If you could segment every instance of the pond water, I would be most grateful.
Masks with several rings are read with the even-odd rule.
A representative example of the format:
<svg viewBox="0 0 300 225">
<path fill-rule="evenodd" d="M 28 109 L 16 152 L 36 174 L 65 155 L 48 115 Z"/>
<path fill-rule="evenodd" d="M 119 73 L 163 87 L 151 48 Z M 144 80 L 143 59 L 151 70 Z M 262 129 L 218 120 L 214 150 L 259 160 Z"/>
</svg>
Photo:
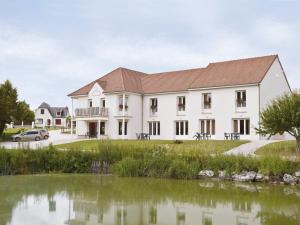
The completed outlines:
<svg viewBox="0 0 300 225">
<path fill-rule="evenodd" d="M 251 184 L 196 180 L 192 181 L 133 178 L 119 178 L 111 176 L 85 175 L 41 175 L 39 176 L 20 176 L 0 177 L 0 225 L 61 225 L 65 224 L 76 225 L 150 225 L 154 224 L 161 225 L 250 225 L 258 224 L 273 225 L 283 225 L 300 224 L 300 186 L 281 186 L 258 184 Z"/>
</svg>

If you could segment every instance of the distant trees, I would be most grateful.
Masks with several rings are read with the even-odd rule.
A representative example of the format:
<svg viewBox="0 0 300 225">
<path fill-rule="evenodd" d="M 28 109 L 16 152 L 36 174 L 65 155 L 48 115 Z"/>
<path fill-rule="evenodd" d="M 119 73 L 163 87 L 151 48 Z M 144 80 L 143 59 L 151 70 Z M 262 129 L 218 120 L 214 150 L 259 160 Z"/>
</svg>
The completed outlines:
<svg viewBox="0 0 300 225">
<path fill-rule="evenodd" d="M 257 132 L 264 135 L 269 135 L 282 134 L 286 132 L 296 138 L 297 146 L 296 151 L 300 152 L 300 93 L 295 92 L 291 94 L 286 94 L 274 100 L 261 114 L 261 120 L 260 127 Z"/>
<path fill-rule="evenodd" d="M 6 80 L 5 82 L 0 84 L 0 135 L 2 135 L 5 128 L 5 124 L 12 122 L 19 123 L 23 122 L 22 121 L 26 122 L 30 122 L 34 120 L 34 114 L 30 109 L 28 104 L 24 101 L 18 101 L 18 98 L 17 89 L 13 87 L 10 81 Z"/>
</svg>

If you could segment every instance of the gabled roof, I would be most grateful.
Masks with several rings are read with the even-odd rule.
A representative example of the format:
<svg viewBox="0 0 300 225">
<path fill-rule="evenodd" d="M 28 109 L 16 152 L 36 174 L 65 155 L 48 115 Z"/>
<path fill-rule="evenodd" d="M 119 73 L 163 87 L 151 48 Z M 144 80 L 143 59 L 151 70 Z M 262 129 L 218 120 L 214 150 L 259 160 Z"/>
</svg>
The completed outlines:
<svg viewBox="0 0 300 225">
<path fill-rule="evenodd" d="M 124 68 L 118 68 L 98 79 L 75 91 L 68 95 L 69 96 L 87 95 L 94 85 L 97 82 L 105 92 L 131 92 L 143 94 L 160 93 L 168 92 L 185 91 L 189 89 L 229 86 L 252 84 L 256 84 L 260 83 L 275 60 L 279 56 L 275 55 L 269 55 L 271 56 L 266 56 L 228 61 L 211 63 L 205 68 L 201 68 L 161 73 L 149 74 L 144 73 Z"/>
<path fill-rule="evenodd" d="M 60 114 L 62 115 L 58 117 L 62 118 L 60 117 L 65 117 L 69 116 L 69 112 L 68 107 L 52 107 L 48 104 L 45 102 L 43 102 L 38 108 L 38 109 L 45 108 L 43 109 L 48 109 L 49 112 L 53 118 L 57 117 L 56 114 L 58 112 L 62 113 Z"/>
<path fill-rule="evenodd" d="M 69 96 L 87 95 L 94 85 L 96 83 L 98 83 L 102 89 L 106 92 L 120 92 L 125 91 L 137 93 L 141 93 L 143 92 L 142 87 L 141 78 L 145 76 L 147 76 L 147 74 L 140 72 L 120 67 L 114 70 L 100 78 L 75 91 L 68 95 Z"/>
<path fill-rule="evenodd" d="M 260 83 L 273 63 L 277 57 L 277 55 L 270 55 L 272 56 L 267 56 L 252 58 L 227 61 L 222 62 L 210 63 L 206 68 L 202 74 L 199 74 L 198 78 L 191 84 L 190 89 L 195 88 L 220 87 L 218 86 L 231 86 L 249 84 L 256 84 Z"/>
</svg>

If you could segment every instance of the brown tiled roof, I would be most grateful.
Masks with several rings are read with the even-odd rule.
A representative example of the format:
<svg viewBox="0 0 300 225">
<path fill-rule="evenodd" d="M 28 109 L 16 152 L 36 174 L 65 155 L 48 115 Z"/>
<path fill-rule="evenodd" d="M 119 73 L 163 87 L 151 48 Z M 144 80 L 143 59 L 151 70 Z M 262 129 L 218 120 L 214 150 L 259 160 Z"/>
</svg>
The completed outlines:
<svg viewBox="0 0 300 225">
<path fill-rule="evenodd" d="M 180 91 L 184 91 L 188 89 L 191 84 L 199 75 L 205 71 L 205 68 L 196 68 L 198 69 L 194 69 L 178 71 L 159 73 L 149 75 L 142 78 L 142 82 L 143 90 L 145 94 L 150 93 L 173 92 Z"/>
<path fill-rule="evenodd" d="M 248 84 L 256 84 L 261 82 L 267 72 L 274 61 L 277 57 L 277 55 L 270 55 L 272 56 L 267 56 L 252 58 L 236 60 L 213 63 L 210 63 L 202 74 L 199 74 L 198 78 L 191 84 L 190 88 L 204 88 L 209 87 L 230 86 Z"/>
<path fill-rule="evenodd" d="M 123 68 L 119 68 L 92 82 L 68 95 L 69 96 L 87 95 L 95 83 L 99 84 L 105 92 L 122 92 L 124 91 L 145 94 L 168 92 L 184 91 L 190 89 L 212 87 L 229 86 L 249 84 L 256 84 L 260 83 L 274 61 L 277 57 L 277 55 L 272 55 L 253 58 L 235 60 L 222 62 L 210 63 L 207 67 L 187 70 L 150 74 L 140 72 Z"/>
<path fill-rule="evenodd" d="M 131 70 L 124 68 L 118 68 L 98 79 L 77 90 L 67 95 L 70 96 L 87 95 L 94 85 L 96 83 L 98 83 L 105 92 L 118 92 L 125 91 L 137 93 L 142 93 L 143 91 L 142 89 L 141 78 L 147 75 L 145 74 L 137 71 Z"/>
</svg>

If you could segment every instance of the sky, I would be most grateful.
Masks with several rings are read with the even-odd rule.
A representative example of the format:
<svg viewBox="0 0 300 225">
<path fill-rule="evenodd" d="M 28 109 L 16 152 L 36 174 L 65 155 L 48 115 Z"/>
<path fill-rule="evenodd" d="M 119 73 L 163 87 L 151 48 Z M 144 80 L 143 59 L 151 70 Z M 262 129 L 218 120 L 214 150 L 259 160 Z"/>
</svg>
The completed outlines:
<svg viewBox="0 0 300 225">
<path fill-rule="evenodd" d="M 206 1 L 194 0 L 91 0 L 0 0 L 0 83 L 8 78 L 18 90 L 20 100 L 26 100 L 33 110 L 44 101 L 53 106 L 65 106 L 71 104 L 67 94 L 102 76 L 116 68 L 123 67 L 150 73 L 204 67 L 211 62 L 274 54 L 278 54 L 288 79 L 292 88 L 300 88 L 300 41 L 300 0 L 229 1 L 217 0 Z"/>
</svg>

